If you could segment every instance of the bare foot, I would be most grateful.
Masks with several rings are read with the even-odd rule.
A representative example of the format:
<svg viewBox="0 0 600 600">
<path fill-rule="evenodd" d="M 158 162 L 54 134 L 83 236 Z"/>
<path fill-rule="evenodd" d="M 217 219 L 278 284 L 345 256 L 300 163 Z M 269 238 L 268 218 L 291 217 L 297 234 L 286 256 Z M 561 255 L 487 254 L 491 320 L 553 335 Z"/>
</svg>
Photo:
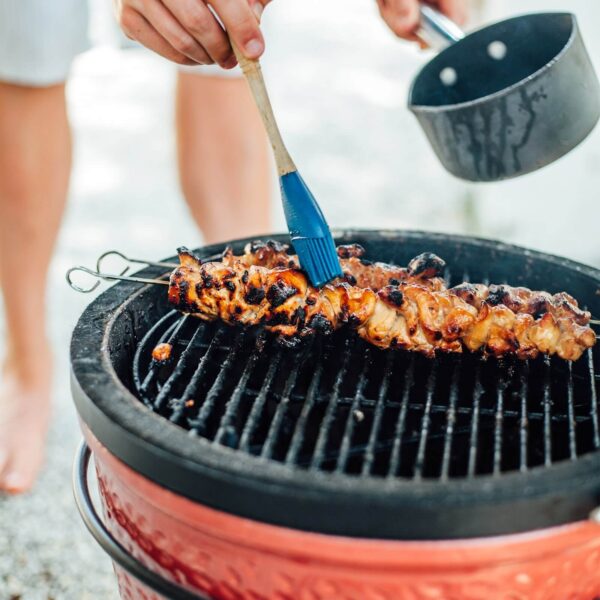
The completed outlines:
<svg viewBox="0 0 600 600">
<path fill-rule="evenodd" d="M 49 350 L 37 348 L 35 357 L 28 356 L 26 360 L 19 360 L 14 357 L 7 358 L 0 374 L 0 491 L 16 494 L 30 490 L 34 483 L 43 461 L 50 409 L 51 365 L 51 354 Z"/>
</svg>

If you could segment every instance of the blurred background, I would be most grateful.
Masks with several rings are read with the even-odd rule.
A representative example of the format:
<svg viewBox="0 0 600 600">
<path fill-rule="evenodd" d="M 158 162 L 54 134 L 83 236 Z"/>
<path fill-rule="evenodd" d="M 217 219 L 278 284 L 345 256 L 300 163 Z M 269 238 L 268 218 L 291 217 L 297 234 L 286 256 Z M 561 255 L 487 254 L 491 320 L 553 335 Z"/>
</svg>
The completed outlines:
<svg viewBox="0 0 600 600">
<path fill-rule="evenodd" d="M 405 108 L 409 82 L 430 55 L 394 38 L 381 21 L 372 0 L 276 0 L 265 12 L 267 47 L 263 66 L 280 125 L 290 150 L 333 227 L 419 228 L 497 238 L 600 266 L 600 246 L 596 232 L 600 183 L 600 129 L 572 154 L 540 172 L 513 181 L 492 185 L 469 185 L 454 179 L 441 168 L 412 115 Z M 76 264 L 92 264 L 100 253 L 113 247 L 135 256 L 156 259 L 173 254 L 177 245 L 199 246 L 203 239 L 193 225 L 178 188 L 173 127 L 174 66 L 125 40 L 114 27 L 109 0 L 91 0 L 90 36 L 93 47 L 76 60 L 68 88 L 69 107 L 75 138 L 75 159 L 68 212 L 52 268 L 50 293 L 51 333 L 56 353 L 55 414 L 50 440 L 48 464 L 34 492 L 21 498 L 0 498 L 0 600 L 116 598 L 116 588 L 109 562 L 81 526 L 71 495 L 70 466 L 80 435 L 69 393 L 68 336 L 89 298 L 72 292 L 63 281 L 66 269 Z M 596 68 L 600 70 L 600 3 L 581 0 L 472 0 L 473 18 L 471 25 L 529 11 L 566 10 L 576 12 Z M 274 183 L 273 218 L 277 232 L 285 227 Z"/>
</svg>

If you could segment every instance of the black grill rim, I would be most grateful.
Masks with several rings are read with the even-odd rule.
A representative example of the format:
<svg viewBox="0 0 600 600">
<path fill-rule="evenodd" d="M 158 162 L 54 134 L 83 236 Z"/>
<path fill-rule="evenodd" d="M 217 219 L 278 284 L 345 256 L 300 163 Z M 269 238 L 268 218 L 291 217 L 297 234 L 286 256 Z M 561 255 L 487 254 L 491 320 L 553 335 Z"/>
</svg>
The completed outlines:
<svg viewBox="0 0 600 600">
<path fill-rule="evenodd" d="M 191 440 L 187 432 L 147 409 L 120 381 L 111 363 L 107 340 L 115 320 L 148 286 L 123 282 L 111 287 L 89 305 L 77 323 L 71 342 L 72 394 L 81 419 L 101 444 L 128 466 L 162 487 L 218 510 L 267 523 L 320 533 L 377 539 L 421 540 L 473 538 L 523 532 L 585 520 L 600 503 L 600 452 L 588 453 L 575 461 L 534 468 L 526 473 L 478 476 L 471 480 L 415 481 L 364 479 L 338 474 L 308 472 L 272 461 L 260 460 L 198 438 Z M 334 230 L 337 243 L 349 243 L 358 237 L 369 239 L 451 241 L 524 255 L 574 270 L 600 285 L 600 271 L 570 260 L 491 240 L 430 232 L 389 230 Z M 238 245 L 261 237 L 286 241 L 289 236 L 268 234 L 235 241 Z M 222 250 L 223 244 L 200 248 L 201 254 L 209 255 Z M 156 276 L 161 269 L 149 268 L 139 272 L 146 276 Z"/>
</svg>

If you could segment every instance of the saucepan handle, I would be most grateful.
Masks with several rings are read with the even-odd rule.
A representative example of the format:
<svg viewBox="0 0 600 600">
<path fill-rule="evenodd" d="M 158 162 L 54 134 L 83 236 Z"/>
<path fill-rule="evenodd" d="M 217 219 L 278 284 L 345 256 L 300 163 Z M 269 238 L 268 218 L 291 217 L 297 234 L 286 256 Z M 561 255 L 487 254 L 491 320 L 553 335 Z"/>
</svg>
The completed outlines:
<svg viewBox="0 0 600 600">
<path fill-rule="evenodd" d="M 420 9 L 421 17 L 421 24 L 416 34 L 419 39 L 435 50 L 441 50 L 465 37 L 465 35 L 461 28 L 453 21 L 429 5 L 422 4 Z"/>
</svg>

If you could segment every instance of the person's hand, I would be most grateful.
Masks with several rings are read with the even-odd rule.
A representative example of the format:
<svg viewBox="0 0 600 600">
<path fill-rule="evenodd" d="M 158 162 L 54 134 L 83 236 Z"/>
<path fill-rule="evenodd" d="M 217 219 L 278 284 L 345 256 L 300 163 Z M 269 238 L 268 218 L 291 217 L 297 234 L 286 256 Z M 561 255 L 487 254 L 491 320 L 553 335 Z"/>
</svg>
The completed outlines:
<svg viewBox="0 0 600 600">
<path fill-rule="evenodd" d="M 414 34 L 420 23 L 419 0 L 377 0 L 378 5 L 381 16 L 392 31 L 398 36 L 407 39 L 414 40 Z M 464 23 L 467 15 L 466 0 L 432 0 L 427 2 L 435 7 L 451 19 L 460 24 Z"/>
<path fill-rule="evenodd" d="M 212 13 L 205 0 L 114 0 L 118 22 L 126 35 L 166 58 L 177 63 L 188 65 L 217 63 L 225 68 L 231 68 L 237 64 L 227 35 L 220 24 L 218 18 L 241 51 L 247 58 L 258 58 L 264 51 L 264 40 L 259 27 L 259 20 L 263 9 L 271 0 L 210 0 L 210 5 L 217 17 Z"/>
</svg>

